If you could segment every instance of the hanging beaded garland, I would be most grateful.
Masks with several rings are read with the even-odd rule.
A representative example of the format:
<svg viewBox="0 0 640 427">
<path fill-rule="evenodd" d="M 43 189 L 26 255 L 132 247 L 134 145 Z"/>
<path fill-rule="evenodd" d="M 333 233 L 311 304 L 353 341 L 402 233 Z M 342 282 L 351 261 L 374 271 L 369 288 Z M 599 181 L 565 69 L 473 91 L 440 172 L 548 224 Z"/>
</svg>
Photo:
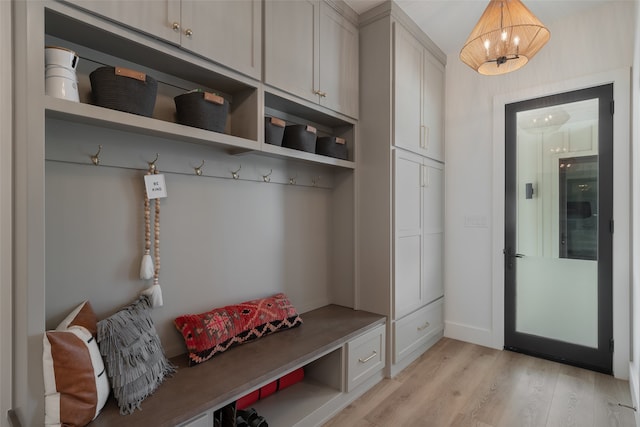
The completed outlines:
<svg viewBox="0 0 640 427">
<path fill-rule="evenodd" d="M 144 203 L 145 241 L 145 249 L 140 270 L 140 278 L 147 280 L 153 278 L 153 285 L 142 292 L 144 294 L 149 296 L 153 307 L 163 306 L 161 290 L 159 284 L 160 258 L 160 199 L 154 199 L 155 208 L 154 213 L 154 240 L 153 242 L 154 256 L 152 261 L 151 254 L 151 202 L 145 190 Z M 154 163 L 150 163 L 149 169 L 145 175 L 158 174 L 158 171 Z"/>
</svg>

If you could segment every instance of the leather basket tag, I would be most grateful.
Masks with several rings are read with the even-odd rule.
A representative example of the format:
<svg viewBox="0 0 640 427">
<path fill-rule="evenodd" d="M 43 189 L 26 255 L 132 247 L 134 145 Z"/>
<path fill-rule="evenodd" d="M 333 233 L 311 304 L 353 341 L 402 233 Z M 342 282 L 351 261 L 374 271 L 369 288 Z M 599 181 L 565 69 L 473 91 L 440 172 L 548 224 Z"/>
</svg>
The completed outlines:
<svg viewBox="0 0 640 427">
<path fill-rule="evenodd" d="M 141 81 L 146 82 L 146 74 L 144 73 L 129 69 L 121 67 L 115 67 L 115 73 L 116 75 L 135 79 Z"/>
<path fill-rule="evenodd" d="M 316 128 L 312 126 L 308 125 L 306 127 L 306 131 L 311 133 L 316 134 L 317 132 Z"/>
<path fill-rule="evenodd" d="M 273 117 L 272 116 L 270 121 L 272 125 L 283 128 L 286 126 L 286 122 L 283 120 Z"/>
<path fill-rule="evenodd" d="M 213 93 L 208 92 L 204 92 L 204 99 L 209 102 L 220 105 L 224 105 L 224 98 L 220 96 Z"/>
<path fill-rule="evenodd" d="M 346 140 L 342 138 L 338 137 L 336 137 L 335 140 L 336 143 L 339 144 L 343 145 L 346 144 Z"/>
</svg>

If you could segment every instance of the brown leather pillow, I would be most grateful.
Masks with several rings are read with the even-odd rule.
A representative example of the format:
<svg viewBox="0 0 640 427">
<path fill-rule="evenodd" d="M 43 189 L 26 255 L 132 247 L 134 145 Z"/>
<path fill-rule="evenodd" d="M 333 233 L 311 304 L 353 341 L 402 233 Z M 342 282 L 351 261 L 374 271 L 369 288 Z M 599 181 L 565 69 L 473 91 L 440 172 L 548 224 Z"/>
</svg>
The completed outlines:
<svg viewBox="0 0 640 427">
<path fill-rule="evenodd" d="M 89 302 L 85 301 L 63 320 L 54 331 L 46 331 L 43 338 L 43 366 L 45 390 L 45 425 L 84 426 L 90 422 L 97 416 L 107 400 L 110 389 L 102 358 L 95 338 L 97 319 Z"/>
</svg>

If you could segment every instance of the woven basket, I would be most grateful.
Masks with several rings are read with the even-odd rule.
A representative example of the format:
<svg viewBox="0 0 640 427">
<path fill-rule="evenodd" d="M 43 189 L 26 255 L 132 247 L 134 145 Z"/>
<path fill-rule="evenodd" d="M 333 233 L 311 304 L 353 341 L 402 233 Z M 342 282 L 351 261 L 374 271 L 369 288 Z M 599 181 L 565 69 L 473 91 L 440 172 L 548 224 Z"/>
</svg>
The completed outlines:
<svg viewBox="0 0 640 427">
<path fill-rule="evenodd" d="M 314 127 L 305 125 L 290 125 L 285 128 L 282 146 L 308 152 L 315 153 L 316 146 L 317 132 Z"/>
<path fill-rule="evenodd" d="M 99 106 L 144 116 L 151 117 L 155 104 L 157 89 L 157 80 L 143 73 L 119 67 L 100 67 L 90 74 L 90 79 L 94 104 Z"/>
<path fill-rule="evenodd" d="M 281 146 L 283 139 L 286 123 L 285 121 L 274 117 L 265 117 L 265 143 L 273 145 Z"/>
<path fill-rule="evenodd" d="M 178 123 L 185 125 L 204 129 L 216 132 L 223 133 L 225 128 L 229 109 L 229 101 L 218 95 L 206 92 L 198 91 L 194 91 L 174 97 L 174 101 L 176 106 L 177 118 Z"/>
<path fill-rule="evenodd" d="M 344 139 L 336 137 L 318 137 L 316 145 L 316 154 L 328 156 L 345 160 L 347 160 L 348 156 L 348 152 L 346 142 Z"/>
</svg>

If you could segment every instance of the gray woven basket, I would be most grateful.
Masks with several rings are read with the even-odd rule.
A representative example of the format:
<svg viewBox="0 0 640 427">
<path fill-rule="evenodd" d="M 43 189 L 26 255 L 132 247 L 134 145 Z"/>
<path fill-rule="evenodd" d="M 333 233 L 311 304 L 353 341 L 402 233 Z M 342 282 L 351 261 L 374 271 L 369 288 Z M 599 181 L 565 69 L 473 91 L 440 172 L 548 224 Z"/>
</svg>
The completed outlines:
<svg viewBox="0 0 640 427">
<path fill-rule="evenodd" d="M 286 123 L 286 121 L 271 117 L 265 117 L 265 143 L 278 146 L 282 146 L 282 144 Z"/>
<path fill-rule="evenodd" d="M 106 67 L 96 68 L 90 75 L 93 101 L 95 105 L 144 116 L 151 117 L 155 105 L 157 90 L 157 80 L 143 73 L 117 67 Z"/>
<path fill-rule="evenodd" d="M 317 138 L 316 147 L 316 154 L 324 155 L 340 159 L 347 160 L 348 158 L 348 152 L 346 144 L 344 140 L 336 137 L 321 137 Z"/>
<path fill-rule="evenodd" d="M 176 106 L 177 118 L 178 123 L 185 125 L 204 129 L 216 132 L 223 133 L 225 128 L 229 109 L 229 101 L 219 96 L 210 93 L 199 91 L 194 91 L 174 97 L 174 101 Z"/>
<path fill-rule="evenodd" d="M 288 125 L 285 129 L 283 139 L 282 146 L 285 147 L 308 152 L 315 153 L 317 136 L 315 127 L 303 125 Z"/>
</svg>

